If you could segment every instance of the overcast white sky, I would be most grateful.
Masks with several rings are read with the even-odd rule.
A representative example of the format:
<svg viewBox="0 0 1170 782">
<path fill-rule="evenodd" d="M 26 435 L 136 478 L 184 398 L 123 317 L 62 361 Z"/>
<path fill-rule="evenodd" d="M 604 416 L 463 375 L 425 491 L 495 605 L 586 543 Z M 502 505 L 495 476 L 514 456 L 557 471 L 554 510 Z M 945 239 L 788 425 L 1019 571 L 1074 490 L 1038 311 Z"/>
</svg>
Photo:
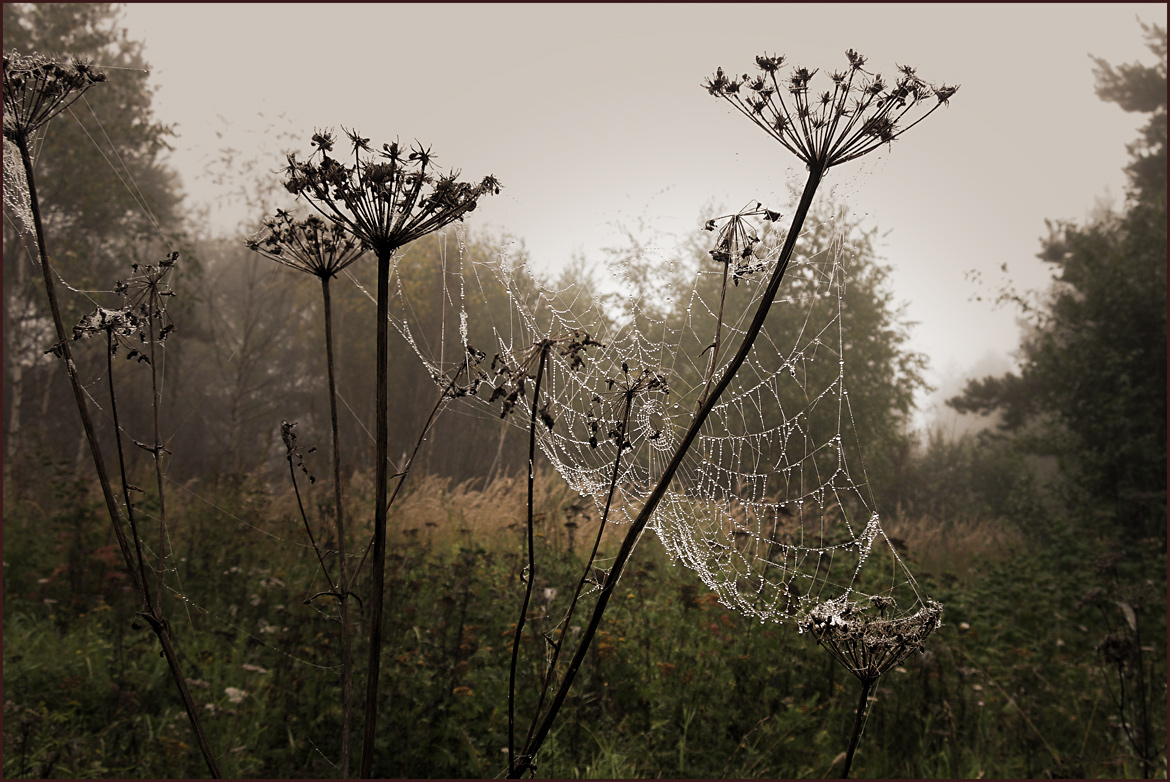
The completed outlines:
<svg viewBox="0 0 1170 782">
<path fill-rule="evenodd" d="M 222 194 L 199 172 L 227 145 L 278 168 L 289 145 L 278 133 L 296 133 L 295 148 L 305 153 L 314 127 L 356 127 L 375 142 L 418 139 L 433 146 L 440 166 L 460 168 L 468 180 L 494 173 L 505 186 L 501 196 L 484 200 L 469 222 L 523 239 L 535 269 L 557 270 L 578 252 L 593 260 L 617 239 L 616 226 L 642 220 L 663 236 L 688 231 L 711 202 L 735 208 L 751 199 L 783 204 L 788 178 L 802 178 L 802 166 L 774 141 L 699 86 L 718 66 L 740 73 L 753 71 L 756 53 L 785 53 L 793 64 L 830 69 L 844 66 L 847 47 L 869 56 L 869 69 L 892 74 L 896 64 L 913 64 L 928 82 L 963 85 L 951 103 L 886 150 L 832 171 L 829 180 L 854 211 L 888 234 L 881 250 L 894 271 L 892 288 L 914 322 L 913 347 L 931 356 L 931 382 L 952 393 L 962 376 L 1003 370 L 1020 337 L 1013 310 L 995 310 L 987 300 L 1008 277 L 1020 288 L 1045 288 L 1049 271 L 1035 257 L 1046 218 L 1084 220 L 1100 199 L 1124 200 L 1126 148 L 1144 119 L 1096 99 L 1090 53 L 1114 63 L 1151 60 L 1137 20 L 1166 24 L 1167 4 L 692 5 L 384 5 L 242 4 L 129 4 L 123 22 L 151 62 L 157 119 L 179 126 L 173 162 L 191 199 L 213 204 Z M 216 229 L 227 230 L 241 215 L 218 214 Z M 923 421 L 938 401 L 923 399 Z M 982 285 L 966 276 L 977 268 Z"/>
</svg>

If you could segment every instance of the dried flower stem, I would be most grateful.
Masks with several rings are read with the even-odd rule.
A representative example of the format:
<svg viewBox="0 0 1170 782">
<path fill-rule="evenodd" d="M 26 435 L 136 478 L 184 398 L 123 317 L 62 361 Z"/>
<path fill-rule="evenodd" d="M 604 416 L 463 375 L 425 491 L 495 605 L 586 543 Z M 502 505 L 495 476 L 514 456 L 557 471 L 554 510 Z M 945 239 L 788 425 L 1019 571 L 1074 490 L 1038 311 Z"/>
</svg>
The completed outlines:
<svg viewBox="0 0 1170 782">
<path fill-rule="evenodd" d="M 700 395 L 698 404 L 700 408 L 706 400 L 708 391 L 716 370 L 721 343 L 721 336 L 723 324 L 723 316 L 727 291 L 726 287 L 730 269 L 730 263 L 724 264 L 720 294 L 719 306 L 716 321 L 716 330 L 713 342 L 709 347 L 711 354 L 707 373 L 702 394 Z"/>
<path fill-rule="evenodd" d="M 579 598 L 592 572 L 594 563 L 610 512 L 619 474 L 623 452 L 627 444 L 625 436 L 635 392 L 628 389 L 624 396 L 624 407 L 619 432 L 618 446 L 605 504 L 594 543 L 565 615 L 561 622 L 559 636 L 553 646 L 553 653 L 547 667 L 540 694 L 526 737 L 526 745 L 531 742 L 532 736 L 537 726 L 546 695 L 557 665 L 561 649 Z"/>
<path fill-rule="evenodd" d="M 540 391 L 548 354 L 554 343 L 546 339 L 540 346 L 539 361 L 536 374 L 529 426 L 530 431 L 527 496 L 527 517 L 526 522 L 528 561 L 525 595 L 522 602 L 511 653 L 508 699 L 508 750 L 509 772 L 515 768 L 515 740 L 514 721 L 516 672 L 523 631 L 536 573 L 534 538 L 534 489 L 536 429 Z"/>
<path fill-rule="evenodd" d="M 340 464 L 340 447 L 332 327 L 330 288 L 330 276 L 321 277 L 325 326 L 326 354 L 331 423 L 331 455 L 333 471 L 335 514 L 339 568 L 339 608 L 342 627 L 342 697 L 343 701 L 342 756 L 341 770 L 343 779 L 349 779 L 350 756 L 352 725 L 352 672 L 351 629 L 349 612 L 346 538 Z"/>
<path fill-rule="evenodd" d="M 363 741 L 360 771 L 361 779 L 370 778 L 372 772 L 373 750 L 376 733 L 377 707 L 382 640 L 382 615 L 385 574 L 386 529 L 388 509 L 388 377 L 389 270 L 392 251 L 382 250 L 377 253 L 376 360 L 376 433 L 375 506 L 367 679 Z"/>
<path fill-rule="evenodd" d="M 588 624 L 547 714 L 523 753 L 526 758 L 533 759 L 547 735 L 582 663 L 623 570 L 636 545 L 638 539 L 667 490 L 691 445 L 724 390 L 728 387 L 745 360 L 763 326 L 764 322 L 777 293 L 817 188 L 826 170 L 823 160 L 810 163 L 808 178 L 775 268 L 752 321 L 746 331 L 738 349 L 727 365 L 708 397 L 698 410 L 669 463 L 638 515 L 630 525 L 599 596 Z M 526 764 L 523 759 L 509 774 L 509 778 L 518 778 L 531 767 L 531 759 Z"/>
<path fill-rule="evenodd" d="M 169 623 L 155 616 L 147 592 L 146 583 L 140 570 L 134 566 L 135 558 L 131 550 L 112 490 L 93 424 L 79 379 L 61 316 L 47 250 L 27 134 L 20 132 L 10 138 L 19 148 L 29 190 L 29 198 L 46 294 L 66 369 L 107 508 L 131 580 L 145 610 L 142 615 L 158 637 L 172 675 L 178 689 L 202 755 L 212 777 L 222 778 L 214 753 L 210 747 L 173 644 Z"/>
<path fill-rule="evenodd" d="M 278 210 L 275 217 L 264 220 L 267 236 L 245 242 L 249 248 L 282 265 L 311 274 L 319 279 L 322 289 L 327 371 L 330 409 L 333 485 L 337 542 L 339 562 L 339 582 L 330 581 L 331 590 L 325 593 L 338 598 L 341 623 L 342 661 L 342 703 L 341 770 L 342 778 L 349 778 L 350 754 L 352 730 L 352 630 L 349 612 L 349 586 L 346 537 L 340 463 L 340 447 L 333 344 L 330 282 L 340 272 L 359 259 L 366 248 L 341 225 L 327 223 L 315 215 L 299 221 L 285 210 Z"/>
<path fill-rule="evenodd" d="M 112 331 L 107 331 L 107 377 L 111 409 L 123 496 L 129 523 L 134 541 L 138 568 L 143 585 L 147 611 L 156 610 L 149 591 L 149 583 L 145 569 L 145 559 L 141 545 L 141 537 L 137 528 L 133 502 L 130 495 L 131 489 L 126 472 L 122 434 L 118 412 L 114 381 L 114 364 L 113 360 L 115 341 Z"/>
<path fill-rule="evenodd" d="M 875 680 L 871 679 L 861 679 L 862 688 L 854 722 L 853 731 L 847 751 L 841 776 L 842 780 L 848 778 L 849 772 L 856 747 L 860 737 L 869 693 Z"/>
</svg>

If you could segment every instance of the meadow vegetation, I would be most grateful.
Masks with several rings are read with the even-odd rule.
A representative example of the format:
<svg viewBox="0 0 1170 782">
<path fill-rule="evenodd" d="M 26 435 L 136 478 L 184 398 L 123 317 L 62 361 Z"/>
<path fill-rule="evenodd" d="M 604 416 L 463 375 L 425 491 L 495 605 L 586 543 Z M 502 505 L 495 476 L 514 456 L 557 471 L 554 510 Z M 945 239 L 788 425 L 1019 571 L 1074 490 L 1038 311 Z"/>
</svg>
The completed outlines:
<svg viewBox="0 0 1170 782">
<path fill-rule="evenodd" d="M 1132 600 L 1157 673 L 1165 627 L 1163 541 L 1135 541 L 1119 559 L 1115 543 L 1055 515 L 1025 520 L 1042 535 L 1009 518 L 938 519 L 924 516 L 890 523 L 921 583 L 947 607 L 946 619 L 927 649 L 878 681 L 853 773 L 862 777 L 1133 777 L 1142 773 L 1112 706 L 1098 650 L 1105 621 L 1119 628 L 1126 620 L 1117 606 L 1084 601 L 1094 587 L 1110 589 L 1112 566 L 1123 583 L 1145 588 L 1145 603 Z M 666 776 L 795 778 L 825 775 L 839 754 L 853 716 L 855 682 L 792 626 L 753 623 L 731 611 L 648 538 L 621 586 L 537 769 L 537 776 L 600 777 Z M 130 629 L 132 616 L 92 487 L 81 482 L 47 514 L 30 501 L 5 510 L 5 777 L 202 776 L 205 772 L 149 633 Z M 192 603 L 184 647 L 193 687 L 227 776 L 334 776 L 340 709 L 336 621 L 301 603 L 317 568 L 312 550 L 298 544 L 296 510 L 285 489 L 253 479 L 176 500 L 171 511 L 176 550 L 188 553 L 178 572 Z M 493 777 L 504 765 L 507 669 L 501 664 L 514 631 L 525 556 L 519 541 L 525 505 L 524 480 L 506 476 L 483 488 L 432 477 L 415 484 L 391 514 L 385 679 L 390 708 L 383 715 L 379 775 Z M 563 585 L 576 575 L 597 520 L 585 517 L 556 475 L 540 474 L 535 532 L 551 551 L 536 589 L 525 641 L 538 640 L 564 609 Z M 543 671 L 534 655 L 519 671 L 521 714 Z M 602 556 L 617 549 L 617 534 L 602 543 Z"/>
</svg>

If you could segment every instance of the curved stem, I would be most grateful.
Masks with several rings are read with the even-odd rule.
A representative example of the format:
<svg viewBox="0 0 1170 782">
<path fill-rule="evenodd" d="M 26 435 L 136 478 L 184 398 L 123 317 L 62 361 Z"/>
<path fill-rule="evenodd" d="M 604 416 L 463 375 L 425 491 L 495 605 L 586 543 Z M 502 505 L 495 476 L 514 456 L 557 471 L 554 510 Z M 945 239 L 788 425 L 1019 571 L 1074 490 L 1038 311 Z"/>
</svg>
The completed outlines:
<svg viewBox="0 0 1170 782">
<path fill-rule="evenodd" d="M 528 469 L 527 520 L 527 539 L 528 559 L 526 587 L 517 624 L 511 655 L 508 698 L 508 747 L 509 773 L 513 770 L 515 763 L 514 709 L 515 705 L 515 684 L 520 645 L 535 578 L 534 523 L 534 488 L 536 424 L 540 390 L 548 353 L 552 343 L 545 343 L 541 349 L 535 383 L 530 420 L 530 435 Z"/>
<path fill-rule="evenodd" d="M 22 133 L 14 139 L 20 151 L 29 190 L 29 198 L 45 288 L 61 352 L 107 508 L 131 580 L 144 606 L 150 607 L 145 583 L 139 570 L 134 567 L 134 559 L 110 484 L 94 427 L 89 413 L 61 316 L 48 255 L 28 140 Z M 173 678 L 180 692 L 189 721 L 206 764 L 213 778 L 222 778 L 216 759 L 209 745 L 172 642 L 169 626 L 149 612 L 144 615 L 162 645 Z"/>
<path fill-rule="evenodd" d="M 728 363 L 719 381 L 698 411 L 670 461 L 642 509 L 627 531 L 605 584 L 600 593 L 591 618 L 548 713 L 523 755 L 533 758 L 551 728 L 596 633 L 609 600 L 640 535 L 652 516 L 703 424 L 745 360 L 762 328 L 789 262 L 798 235 L 809 210 L 816 190 L 826 170 L 823 162 L 815 161 L 810 165 L 809 176 L 773 274 L 763 294 L 757 311 L 736 353 Z M 515 779 L 532 765 L 521 762 L 508 776 Z"/>
<path fill-rule="evenodd" d="M 610 512 L 620 470 L 622 453 L 626 443 L 625 437 L 632 403 L 632 393 L 626 392 L 623 415 L 619 430 L 620 438 L 605 505 L 593 546 L 564 618 L 561 622 L 561 631 L 553 648 L 553 654 L 546 671 L 537 705 L 525 739 L 526 745 L 530 742 L 537 726 L 549 685 L 554 674 L 564 640 L 581 593 L 591 573 Z"/>
</svg>

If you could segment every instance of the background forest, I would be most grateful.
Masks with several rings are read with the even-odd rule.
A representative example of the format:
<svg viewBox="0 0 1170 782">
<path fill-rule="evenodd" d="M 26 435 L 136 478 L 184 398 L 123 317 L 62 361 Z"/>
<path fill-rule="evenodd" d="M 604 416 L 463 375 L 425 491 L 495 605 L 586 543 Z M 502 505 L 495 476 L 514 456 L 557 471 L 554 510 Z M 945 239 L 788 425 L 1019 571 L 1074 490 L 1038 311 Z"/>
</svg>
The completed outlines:
<svg viewBox="0 0 1170 782">
<path fill-rule="evenodd" d="M 1149 118 L 1131 147 L 1125 205 L 1082 223 L 1051 222 L 1038 243 L 1055 281 L 1040 298 L 1002 291 L 1025 325 L 1015 372 L 972 380 L 948 405 L 988 425 L 962 436 L 910 429 L 913 403 L 929 359 L 908 347 L 909 329 L 877 248 L 878 228 L 854 220 L 844 204 L 820 201 L 802 252 L 815 252 L 841 233 L 852 263 L 843 313 L 854 424 L 882 525 L 926 591 L 946 606 L 944 623 L 926 647 L 879 681 L 852 773 L 862 777 L 1153 777 L 1166 775 L 1166 32 L 1137 26 L 1157 65 L 1096 63 L 1097 95 L 1108 104 Z M 182 183 L 165 161 L 174 130 L 154 114 L 141 44 L 127 37 L 114 4 L 4 4 L 4 50 L 85 55 L 119 71 L 51 125 L 38 150 L 37 184 L 68 324 L 76 323 L 138 264 L 180 252 L 168 311 L 177 329 L 165 352 L 166 499 L 177 584 L 166 596 L 195 696 L 226 776 L 325 777 L 338 775 L 339 690 L 333 617 L 321 604 L 306 605 L 318 568 L 291 491 L 281 421 L 296 421 L 301 444 L 328 450 L 329 423 L 320 286 L 245 247 L 274 209 L 292 202 L 273 173 L 282 161 L 224 162 L 244 192 L 240 235 L 212 236 L 184 204 Z M 4 777 L 191 777 L 206 773 L 153 637 L 133 628 L 135 607 L 59 359 L 45 352 L 54 342 L 31 238 L 6 197 L 4 211 L 4 564 Z M 853 719 L 855 683 L 805 634 L 739 617 L 646 535 L 535 772 L 553 777 L 800 777 L 833 775 Z M 527 436 L 488 411 L 452 404 L 437 418 L 391 516 L 383 674 L 388 704 L 379 724 L 379 776 L 496 776 L 505 764 L 506 655 L 522 592 Z M 374 265 L 358 262 L 332 294 L 344 477 L 350 518 L 361 525 L 373 502 L 373 307 Z M 613 318 L 681 319 L 692 274 L 711 262 L 707 215 L 695 215 L 694 238 L 663 265 L 643 252 L 635 235 L 596 264 L 580 259 L 555 279 L 538 279 L 522 257 L 513 258 L 516 287 L 584 287 L 607 301 Z M 570 583 L 598 526 L 596 514 L 543 462 L 537 479 L 536 530 L 551 552 L 529 614 L 538 634 L 559 585 Z M 425 237 L 406 249 L 397 271 L 415 307 L 415 333 L 437 343 L 451 315 L 442 307 L 453 253 L 489 264 L 506 240 L 470 229 Z M 408 343 L 391 335 L 390 456 L 403 463 L 436 400 L 436 385 Z M 145 433 L 152 426 L 149 377 L 125 362 L 115 378 L 123 431 Z M 83 341 L 74 347 L 78 369 L 99 409 L 107 397 L 104 351 Z M 476 303 L 487 316 L 469 323 L 471 344 L 491 344 L 491 326 L 510 317 L 503 295 Z M 149 449 L 127 451 L 145 512 L 157 510 Z M 608 265 L 623 267 L 634 290 L 615 294 L 604 286 Z M 310 508 L 323 514 L 332 497 L 302 483 Z M 534 661 L 518 675 L 533 690 L 543 668 Z M 306 454 L 308 470 L 326 477 L 326 458 Z M 113 424 L 98 412 L 98 432 L 112 441 Z"/>
</svg>

